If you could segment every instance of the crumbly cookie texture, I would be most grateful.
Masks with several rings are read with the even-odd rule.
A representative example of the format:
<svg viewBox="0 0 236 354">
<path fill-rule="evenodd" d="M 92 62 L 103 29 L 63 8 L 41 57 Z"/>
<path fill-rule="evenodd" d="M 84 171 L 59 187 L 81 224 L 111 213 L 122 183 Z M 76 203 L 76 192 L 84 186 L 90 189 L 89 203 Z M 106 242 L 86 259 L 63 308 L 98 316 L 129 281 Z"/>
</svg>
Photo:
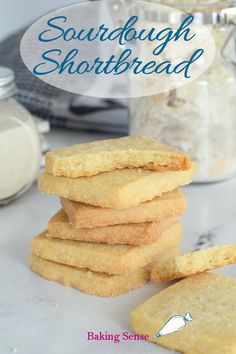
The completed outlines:
<svg viewBox="0 0 236 354">
<path fill-rule="evenodd" d="M 198 273 L 208 270 L 210 270 L 225 266 L 231 264 L 236 263 L 236 244 L 230 244 L 228 245 L 212 247 L 204 249 L 191 253 L 189 253 L 175 257 L 169 260 L 164 264 L 160 266 L 154 267 L 152 271 L 152 279 L 158 282 L 162 282 L 169 281 L 174 279 L 181 278 Z"/>
<path fill-rule="evenodd" d="M 61 198 L 61 204 L 64 210 L 67 214 L 70 222 L 77 228 L 88 228 L 108 226 L 120 224 L 138 223 L 149 222 L 153 221 L 157 222 L 174 217 L 180 216 L 186 211 L 187 203 L 182 191 L 177 187 L 175 190 L 164 194 L 160 197 L 157 197 L 150 201 L 142 203 L 135 207 L 123 210 L 107 208 L 103 208 L 69 200 L 70 199 Z"/>
<path fill-rule="evenodd" d="M 43 277 L 51 281 L 54 281 L 64 285 L 73 287 L 83 292 L 94 295 L 107 297 L 120 295 L 142 286 L 150 280 L 150 264 L 132 273 L 124 275 L 109 275 L 105 273 L 94 272 L 88 269 L 81 269 L 49 261 L 31 254 L 29 260 L 30 266 L 33 271 Z M 161 255 L 156 263 L 158 263 L 165 259 L 169 256 L 173 256 L 179 253 L 179 249 L 177 248 L 167 249 L 163 256 Z"/>
<path fill-rule="evenodd" d="M 141 334 L 148 334 L 150 341 L 167 348 L 173 350 L 186 354 L 221 354 L 223 353 L 232 354 L 236 353 L 236 318 L 235 314 L 236 304 L 236 280 L 225 276 L 208 273 L 202 273 L 187 278 L 171 286 L 157 294 L 135 309 L 131 314 L 131 326 L 134 332 Z M 153 339 L 154 336 L 172 316 L 179 315 L 183 316 L 190 311 L 192 317 L 192 321 L 187 323 L 184 329 L 157 339 Z"/>
<path fill-rule="evenodd" d="M 57 177 L 45 172 L 39 176 L 38 185 L 40 191 L 48 194 L 61 196 L 65 198 L 84 203 L 108 208 L 121 209 L 125 209 L 134 207 L 145 201 L 151 200 L 156 197 L 163 195 L 163 193 L 171 191 L 180 186 L 188 184 L 192 181 L 196 166 L 192 164 L 191 168 L 184 171 L 158 172 L 150 171 L 143 169 L 125 169 L 102 173 L 96 176 L 75 178 Z"/>
<path fill-rule="evenodd" d="M 146 265 L 153 262 L 156 258 L 162 254 L 164 249 L 177 246 L 181 239 L 182 235 L 181 223 L 177 222 L 176 223 L 168 227 L 160 236 L 157 241 L 149 245 L 134 246 L 132 245 L 111 245 L 99 243 L 92 243 L 55 239 L 49 239 L 47 236 L 47 232 L 45 232 L 36 237 L 32 241 L 32 253 L 35 255 L 48 260 L 80 268 L 87 268 L 94 271 L 103 272 L 110 274 L 125 274 L 133 272 Z"/>
<path fill-rule="evenodd" d="M 54 238 L 79 241 L 112 244 L 110 245 L 120 244 L 135 245 L 150 244 L 156 242 L 163 231 L 176 222 L 176 218 L 171 218 L 158 222 L 152 222 L 132 224 L 115 225 L 111 226 L 91 228 L 75 228 L 68 220 L 66 213 L 62 209 L 52 217 L 48 224 L 48 238 Z"/>
<path fill-rule="evenodd" d="M 151 272 L 154 266 L 160 265 L 166 262 L 167 260 L 177 256 L 181 253 L 180 250 L 179 246 L 173 245 L 171 245 L 171 246 L 164 250 L 163 250 L 162 254 L 157 257 L 154 260 L 149 266 L 150 270 L 150 279 L 151 277 Z"/>
<path fill-rule="evenodd" d="M 190 160 L 189 156 L 180 152 L 149 137 L 139 136 L 130 136 L 128 137 L 99 141 L 83 144 L 79 144 L 72 146 L 58 149 L 47 153 L 46 158 L 46 171 L 56 176 L 62 176 L 74 178 L 78 177 L 95 175 L 104 172 L 127 168 L 134 168 L 141 167 L 157 171 L 172 171 L 185 170 L 190 168 Z"/>
</svg>

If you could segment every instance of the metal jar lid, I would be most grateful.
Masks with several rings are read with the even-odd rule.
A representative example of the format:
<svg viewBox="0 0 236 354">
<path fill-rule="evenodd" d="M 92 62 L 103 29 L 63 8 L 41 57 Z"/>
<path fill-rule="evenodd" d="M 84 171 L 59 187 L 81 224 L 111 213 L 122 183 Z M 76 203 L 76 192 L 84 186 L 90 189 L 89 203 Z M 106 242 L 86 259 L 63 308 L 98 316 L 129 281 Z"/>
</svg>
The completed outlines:
<svg viewBox="0 0 236 354">
<path fill-rule="evenodd" d="M 207 12 L 207 10 L 200 11 L 196 10 L 192 12 L 192 14 L 197 22 L 201 23 L 205 25 L 212 25 L 210 24 L 216 25 L 214 24 L 231 25 L 236 24 L 236 3 L 231 2 L 229 3 L 229 7 L 224 7 L 224 3 L 220 2 L 217 7 L 214 8 L 212 5 L 213 9 L 212 11 L 210 5 Z"/>
<path fill-rule="evenodd" d="M 152 21 L 157 21 L 164 22 L 175 23 L 183 21 L 187 14 L 193 15 L 196 22 L 197 23 L 205 25 L 214 25 L 218 24 L 225 25 L 236 25 L 236 6 L 231 6 L 227 8 L 216 7 L 211 9 L 211 5 L 205 8 L 200 8 L 199 9 L 197 5 L 194 9 L 192 8 L 187 9 L 187 7 L 181 9 L 179 6 L 174 7 L 184 12 L 182 13 L 162 13 L 152 12 L 144 9 L 145 18 Z"/>
<path fill-rule="evenodd" d="M 142 13 L 144 19 L 156 22 L 164 22 L 175 23 L 181 21 L 183 21 L 187 14 L 191 14 L 195 17 L 196 22 L 204 25 L 217 24 L 228 25 L 236 24 L 236 0 L 218 1 L 211 2 L 193 3 L 191 0 L 187 3 L 182 4 L 181 0 L 177 0 L 167 6 L 180 10 L 182 13 L 175 12 L 173 13 L 159 13 L 153 9 L 153 11 L 148 7 L 143 6 Z M 135 0 L 130 1 L 128 0 L 112 0 L 110 4 L 112 12 L 113 18 L 117 21 L 124 18 L 124 14 L 128 15 L 132 15 L 132 9 L 136 9 Z M 148 0 L 147 4 L 156 2 L 163 5 L 168 5 L 164 0 L 160 1 L 154 0 Z"/>
<path fill-rule="evenodd" d="M 13 70 L 12 70 L 9 68 L 0 66 L 0 99 L 8 98 L 10 97 L 16 93 L 15 76 Z"/>
</svg>

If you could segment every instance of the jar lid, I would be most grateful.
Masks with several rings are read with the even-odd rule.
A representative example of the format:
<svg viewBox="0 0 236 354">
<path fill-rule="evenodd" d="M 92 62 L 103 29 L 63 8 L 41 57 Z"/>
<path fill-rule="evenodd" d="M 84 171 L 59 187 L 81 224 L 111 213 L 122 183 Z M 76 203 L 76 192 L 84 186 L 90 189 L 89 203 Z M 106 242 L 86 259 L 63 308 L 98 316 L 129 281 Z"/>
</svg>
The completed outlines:
<svg viewBox="0 0 236 354">
<path fill-rule="evenodd" d="M 212 4 L 205 5 L 205 7 L 199 9 L 197 8 L 192 11 L 192 13 L 194 16 L 196 21 L 197 21 L 203 24 L 216 24 L 229 25 L 236 24 L 236 2 L 234 1 L 223 1 L 219 2 L 216 2 Z"/>
<path fill-rule="evenodd" d="M 197 2 L 189 1 L 182 4 L 179 0 L 168 3 L 163 1 L 159 3 L 167 5 L 172 6 L 177 9 L 182 11 L 185 13 L 158 13 L 153 11 L 147 10 L 143 12 L 145 12 L 145 16 L 148 20 L 155 21 L 175 23 L 181 21 L 183 21 L 186 16 L 186 13 L 193 15 L 196 21 L 197 22 L 205 25 L 216 24 L 220 24 L 224 25 L 231 24 L 236 24 L 236 0 L 216 1 L 209 1 Z M 153 0 L 150 1 L 153 2 Z"/>
<path fill-rule="evenodd" d="M 15 79 L 14 71 L 9 68 L 0 66 L 0 99 L 2 99 L 10 97 L 15 94 L 16 90 Z"/>
</svg>

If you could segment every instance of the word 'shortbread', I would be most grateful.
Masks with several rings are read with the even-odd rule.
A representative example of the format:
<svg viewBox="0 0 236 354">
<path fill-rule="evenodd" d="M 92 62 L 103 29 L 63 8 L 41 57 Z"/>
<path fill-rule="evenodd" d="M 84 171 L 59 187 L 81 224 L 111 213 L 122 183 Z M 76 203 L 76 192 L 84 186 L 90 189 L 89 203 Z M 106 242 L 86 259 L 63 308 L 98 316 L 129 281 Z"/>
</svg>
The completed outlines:
<svg viewBox="0 0 236 354">
<path fill-rule="evenodd" d="M 135 245 L 111 245 L 100 243 L 93 243 L 56 239 L 51 239 L 47 237 L 47 232 L 45 232 L 36 237 L 32 241 L 32 253 L 35 255 L 48 260 L 80 268 L 87 268 L 94 271 L 103 272 L 110 274 L 125 274 L 133 272 L 146 265 L 153 262 L 156 258 L 162 254 L 164 249 L 177 246 L 182 237 L 182 231 L 180 223 L 178 222 L 170 226 L 162 232 L 157 241 L 149 245 L 133 246 Z"/>
<path fill-rule="evenodd" d="M 236 244 L 228 244 L 230 245 L 218 246 L 212 247 L 200 250 L 175 257 L 169 260 L 164 264 L 159 267 L 153 268 L 152 275 L 153 280 L 160 282 L 164 282 L 179 278 L 181 278 L 208 270 L 210 270 L 225 266 L 231 264 L 236 263 Z"/>
<path fill-rule="evenodd" d="M 138 223 L 150 222 L 154 221 L 157 222 L 174 217 L 181 216 L 186 210 L 187 202 L 181 190 L 178 188 L 170 192 L 164 194 L 160 197 L 157 197 L 150 201 L 142 203 L 135 207 L 123 210 L 107 208 L 103 208 L 82 203 L 63 198 L 61 198 L 61 204 L 69 219 L 75 228 L 91 228 L 121 224 Z"/>
<path fill-rule="evenodd" d="M 162 232 L 172 224 L 176 223 L 176 218 L 171 218 L 158 222 L 154 222 L 131 224 L 115 225 L 103 227 L 89 228 L 75 228 L 68 220 L 66 213 L 62 210 L 61 210 L 52 217 L 48 224 L 48 237 L 62 239 L 89 242 L 113 244 L 123 244 L 134 245 L 149 244 L 155 242 L 160 236 Z"/>
<path fill-rule="evenodd" d="M 61 196 L 65 198 L 84 203 L 108 208 L 121 209 L 131 208 L 136 206 L 143 202 L 150 200 L 165 193 L 173 190 L 179 186 L 188 184 L 192 181 L 195 170 L 195 164 L 192 164 L 191 169 L 183 171 L 159 172 L 150 171 L 143 169 L 125 169 L 102 173 L 95 176 L 75 178 L 59 177 L 54 176 L 48 173 L 44 173 L 39 176 L 38 186 L 40 191 L 48 194 Z"/>
<path fill-rule="evenodd" d="M 161 346 L 186 354 L 231 354 L 236 353 L 236 280 L 225 276 L 208 273 L 202 273 L 197 275 L 191 276 L 169 287 L 152 297 L 132 311 L 131 316 L 131 326 L 134 332 L 141 334 L 145 333 L 149 335 L 149 340 Z M 183 330 L 155 339 L 153 337 L 172 316 L 179 315 L 184 316 L 187 312 L 191 313 L 192 319 Z"/>
<path fill-rule="evenodd" d="M 150 280 L 151 268 L 151 264 L 134 272 L 123 275 L 111 275 L 104 273 L 94 272 L 88 269 L 82 269 L 61 264 L 46 260 L 42 258 L 32 255 L 29 259 L 30 266 L 34 272 L 51 281 L 57 282 L 66 286 L 70 286 L 89 294 L 100 296 L 117 296 L 142 286 Z M 155 264 L 158 264 L 172 256 L 179 254 L 178 248 L 173 248 L 171 249 L 165 250 L 163 256 L 161 255 Z"/>
<path fill-rule="evenodd" d="M 136 136 L 130 136 L 122 138 L 99 141 L 83 144 L 79 144 L 72 146 L 58 149 L 54 151 L 47 153 L 46 158 L 46 171 L 56 176 L 62 176 L 75 178 L 78 177 L 95 175 L 99 173 L 104 172 L 127 168 L 136 168 L 141 167 L 152 170 L 159 171 L 176 171 L 189 169 L 191 165 L 190 158 L 186 155 L 166 145 L 160 143 L 150 137 Z"/>
</svg>

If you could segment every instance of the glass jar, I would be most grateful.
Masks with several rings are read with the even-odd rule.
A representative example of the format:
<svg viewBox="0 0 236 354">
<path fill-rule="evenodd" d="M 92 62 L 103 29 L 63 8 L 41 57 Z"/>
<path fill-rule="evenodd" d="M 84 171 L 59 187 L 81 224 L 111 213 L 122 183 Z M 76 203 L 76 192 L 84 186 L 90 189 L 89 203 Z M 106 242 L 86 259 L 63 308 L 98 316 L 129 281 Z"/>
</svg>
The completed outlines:
<svg viewBox="0 0 236 354">
<path fill-rule="evenodd" d="M 149 135 L 164 143 L 171 145 L 184 152 L 188 153 L 198 164 L 198 171 L 194 182 L 212 182 L 225 179 L 236 173 L 236 77 L 235 44 L 236 36 L 235 25 L 236 21 L 235 12 L 236 8 L 227 7 L 233 3 L 228 1 L 218 2 L 196 0 L 190 4 L 186 1 L 181 2 L 179 7 L 171 0 L 165 0 L 161 2 L 192 14 L 199 19 L 209 28 L 216 42 L 217 52 L 211 67 L 198 79 L 185 86 L 169 92 L 153 96 L 138 98 L 130 100 L 130 133 L 137 135 Z"/>
<path fill-rule="evenodd" d="M 0 153 L 0 204 L 4 204 L 14 199 L 23 193 L 31 185 L 35 178 L 39 167 L 41 154 L 40 139 L 33 119 L 30 113 L 12 97 L 16 90 L 14 75 L 12 70 L 4 67 L 0 67 Z"/>
</svg>

